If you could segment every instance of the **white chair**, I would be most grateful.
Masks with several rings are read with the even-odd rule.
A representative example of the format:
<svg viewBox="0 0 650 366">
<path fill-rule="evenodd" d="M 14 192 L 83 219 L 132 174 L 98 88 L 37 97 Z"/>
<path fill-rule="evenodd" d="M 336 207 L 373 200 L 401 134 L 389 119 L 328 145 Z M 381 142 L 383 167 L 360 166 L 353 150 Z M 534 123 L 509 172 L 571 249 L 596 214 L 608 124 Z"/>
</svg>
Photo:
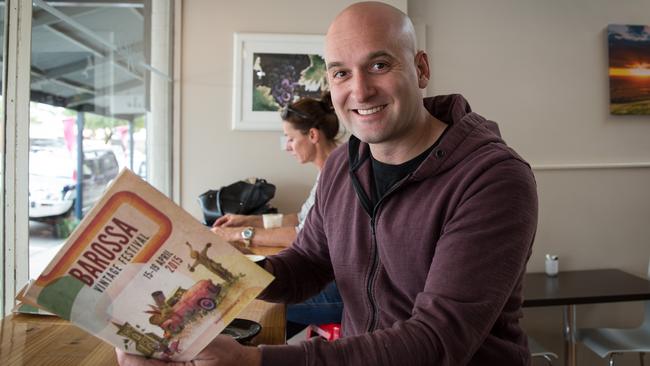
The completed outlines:
<svg viewBox="0 0 650 366">
<path fill-rule="evenodd" d="M 644 354 L 650 352 L 650 301 L 645 301 L 645 318 L 642 324 L 637 328 L 628 329 L 612 328 L 604 328 L 582 329 L 578 329 L 578 339 L 587 347 L 602 358 L 609 358 L 609 366 L 615 366 L 614 358 L 617 354 L 628 353 L 639 353 L 640 366 L 644 366 Z"/>
<path fill-rule="evenodd" d="M 545 359 L 548 365 L 553 366 L 553 360 L 558 358 L 557 354 L 554 353 L 543 348 L 537 341 L 530 337 L 528 337 L 528 344 L 531 356 L 534 358 L 538 357 Z"/>
</svg>

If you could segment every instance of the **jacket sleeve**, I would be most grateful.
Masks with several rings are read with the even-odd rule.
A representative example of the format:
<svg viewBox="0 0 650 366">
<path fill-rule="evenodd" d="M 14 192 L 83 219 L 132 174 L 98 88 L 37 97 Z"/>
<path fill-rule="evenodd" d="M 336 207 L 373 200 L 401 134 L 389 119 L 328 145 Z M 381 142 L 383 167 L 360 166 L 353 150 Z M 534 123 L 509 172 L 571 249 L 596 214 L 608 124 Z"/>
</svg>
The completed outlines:
<svg viewBox="0 0 650 366">
<path fill-rule="evenodd" d="M 535 234 L 537 219 L 537 198 L 534 178 L 529 168 L 519 160 L 509 159 L 492 166 L 467 185 L 458 202 L 447 214 L 442 232 L 438 241 L 424 288 L 416 297 L 410 318 L 394 323 L 392 327 L 357 336 L 347 337 L 331 342 L 313 340 L 296 345 L 262 346 L 263 365 L 295 364 L 300 365 L 438 365 L 457 366 L 481 359 L 495 360 L 495 353 L 503 360 L 500 364 L 524 364 L 526 349 L 508 342 L 490 333 L 495 328 L 508 330 L 507 324 L 514 324 L 521 315 L 521 283 Z M 510 363 L 505 357 L 512 357 Z"/>
<path fill-rule="evenodd" d="M 319 194 L 316 193 L 313 206 L 309 211 L 306 218 L 304 227 L 300 230 L 296 239 L 292 245 L 276 255 L 267 257 L 273 268 L 274 281 L 260 294 L 259 298 L 272 302 L 299 303 L 316 294 L 330 282 L 334 279 L 327 243 L 327 239 L 323 229 L 321 210 L 318 199 Z M 319 185 L 317 192 L 321 189 Z"/>
</svg>

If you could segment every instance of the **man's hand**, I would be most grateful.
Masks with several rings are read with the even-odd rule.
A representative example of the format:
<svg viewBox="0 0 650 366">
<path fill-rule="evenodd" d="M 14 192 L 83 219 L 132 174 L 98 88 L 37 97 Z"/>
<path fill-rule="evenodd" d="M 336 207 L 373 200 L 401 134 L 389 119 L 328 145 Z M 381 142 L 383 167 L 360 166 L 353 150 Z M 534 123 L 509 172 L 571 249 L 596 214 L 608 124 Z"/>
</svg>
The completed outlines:
<svg viewBox="0 0 650 366">
<path fill-rule="evenodd" d="M 262 217 L 258 215 L 246 215 L 226 214 L 218 219 L 214 222 L 213 227 L 245 227 L 249 226 L 256 227 L 263 227 Z"/>
<path fill-rule="evenodd" d="M 115 348 L 118 364 L 121 366 L 164 366 L 171 365 L 172 363 L 168 363 L 160 360 L 154 359 L 150 359 L 139 356 L 128 354 L 118 348 Z M 191 363 L 180 362 L 172 364 L 177 366 L 186 365 L 191 365 Z"/>
<path fill-rule="evenodd" d="M 217 366 L 261 366 L 261 351 L 256 347 L 242 346 L 230 336 L 218 335 L 193 361 L 183 362 L 166 362 L 154 359 L 149 359 L 139 356 L 127 354 L 120 349 L 116 349 L 118 364 L 121 366 Z"/>
</svg>

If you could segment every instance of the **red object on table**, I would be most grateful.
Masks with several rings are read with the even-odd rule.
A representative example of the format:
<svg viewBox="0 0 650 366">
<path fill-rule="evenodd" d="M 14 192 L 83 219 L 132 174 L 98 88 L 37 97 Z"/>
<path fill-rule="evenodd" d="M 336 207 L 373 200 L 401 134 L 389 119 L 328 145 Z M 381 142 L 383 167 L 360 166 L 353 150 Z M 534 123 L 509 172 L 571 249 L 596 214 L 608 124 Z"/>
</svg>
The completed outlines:
<svg viewBox="0 0 650 366">
<path fill-rule="evenodd" d="M 340 331 L 341 323 L 330 323 L 328 324 L 315 325 L 313 324 L 308 327 L 307 334 L 308 339 L 314 336 L 320 336 L 324 338 L 329 341 L 332 341 L 340 338 Z"/>
</svg>

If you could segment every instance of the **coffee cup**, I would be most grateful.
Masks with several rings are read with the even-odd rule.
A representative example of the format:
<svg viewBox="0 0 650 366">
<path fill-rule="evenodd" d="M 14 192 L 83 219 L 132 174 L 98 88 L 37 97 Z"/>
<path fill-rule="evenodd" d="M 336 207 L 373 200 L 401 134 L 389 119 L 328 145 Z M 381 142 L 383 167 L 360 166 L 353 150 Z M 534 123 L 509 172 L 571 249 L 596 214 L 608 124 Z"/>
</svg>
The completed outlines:
<svg viewBox="0 0 650 366">
<path fill-rule="evenodd" d="M 264 214 L 262 215 L 263 221 L 263 225 L 265 229 L 281 227 L 282 226 L 283 214 Z"/>
</svg>

